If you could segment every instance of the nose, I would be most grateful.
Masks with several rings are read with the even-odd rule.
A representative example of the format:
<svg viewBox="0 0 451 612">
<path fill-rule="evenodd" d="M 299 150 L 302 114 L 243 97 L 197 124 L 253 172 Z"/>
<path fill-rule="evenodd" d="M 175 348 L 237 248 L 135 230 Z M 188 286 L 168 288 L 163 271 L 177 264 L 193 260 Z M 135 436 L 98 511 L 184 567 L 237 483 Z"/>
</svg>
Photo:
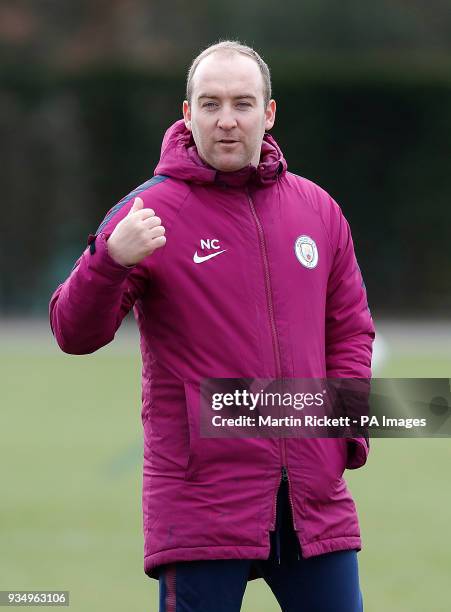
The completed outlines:
<svg viewBox="0 0 451 612">
<path fill-rule="evenodd" d="M 236 127 L 237 123 L 233 110 L 225 106 L 221 111 L 218 120 L 218 127 L 226 131 L 228 131 Z"/>
</svg>

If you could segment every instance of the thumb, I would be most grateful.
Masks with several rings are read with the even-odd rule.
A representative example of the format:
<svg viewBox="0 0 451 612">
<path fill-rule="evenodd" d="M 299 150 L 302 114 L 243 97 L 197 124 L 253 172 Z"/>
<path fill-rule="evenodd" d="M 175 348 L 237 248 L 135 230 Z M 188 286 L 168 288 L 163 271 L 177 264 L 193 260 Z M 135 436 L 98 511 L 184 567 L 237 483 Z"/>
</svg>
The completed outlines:
<svg viewBox="0 0 451 612">
<path fill-rule="evenodd" d="M 143 208 L 143 201 L 140 197 L 136 197 L 134 200 L 133 204 L 129 211 L 128 215 L 132 214 L 137 211 Z"/>
</svg>

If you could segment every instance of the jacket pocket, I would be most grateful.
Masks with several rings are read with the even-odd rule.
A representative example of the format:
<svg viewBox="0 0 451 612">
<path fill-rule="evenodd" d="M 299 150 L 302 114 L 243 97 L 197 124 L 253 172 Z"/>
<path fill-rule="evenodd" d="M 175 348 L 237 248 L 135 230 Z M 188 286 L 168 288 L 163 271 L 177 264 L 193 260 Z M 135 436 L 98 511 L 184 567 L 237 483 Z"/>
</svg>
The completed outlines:
<svg viewBox="0 0 451 612">
<path fill-rule="evenodd" d="M 303 480 L 304 489 L 307 497 L 320 502 L 327 502 L 330 498 L 338 483 L 342 477 L 348 460 L 347 453 L 348 452 L 346 439 L 342 438 L 304 438 L 295 441 L 298 449 L 299 456 L 300 476 Z"/>
<path fill-rule="evenodd" d="M 361 467 L 366 463 L 369 452 L 369 443 L 365 438 L 361 437 L 354 437 L 350 438 L 346 438 L 347 446 L 347 454 L 346 469 L 357 469 Z"/>
<path fill-rule="evenodd" d="M 198 383 L 188 381 L 184 381 L 185 400 L 188 425 L 189 439 L 189 445 L 188 458 L 185 473 L 185 479 L 189 480 L 193 478 L 196 473 L 199 466 L 200 458 L 200 447 L 201 443 L 200 436 L 200 389 Z"/>
<path fill-rule="evenodd" d="M 228 435 L 224 432 L 213 435 L 210 422 L 211 416 L 206 403 L 204 408 L 201 401 L 200 382 L 184 381 L 186 412 L 188 424 L 189 449 L 185 473 L 185 480 L 213 481 L 228 478 L 236 478 L 241 474 L 243 467 L 249 464 L 266 464 L 268 460 L 268 441 L 237 436 L 232 432 Z"/>
</svg>

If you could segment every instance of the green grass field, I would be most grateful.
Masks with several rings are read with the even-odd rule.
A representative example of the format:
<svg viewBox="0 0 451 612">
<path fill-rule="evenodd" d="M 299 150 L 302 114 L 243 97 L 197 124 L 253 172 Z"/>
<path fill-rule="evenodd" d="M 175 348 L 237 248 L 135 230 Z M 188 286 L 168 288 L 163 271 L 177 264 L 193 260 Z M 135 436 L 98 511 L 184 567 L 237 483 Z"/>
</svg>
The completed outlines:
<svg viewBox="0 0 451 612">
<path fill-rule="evenodd" d="M 10 339 L 0 351 L 1 405 L 0 589 L 70 590 L 71 610 L 83 612 L 98 610 L 140 612 L 157 610 L 158 583 L 143 574 L 141 515 L 141 471 L 140 360 L 135 350 L 128 353 L 105 348 L 94 355 L 79 357 L 64 355 L 53 344 L 40 351 L 39 344 L 15 343 Z M 451 440 L 443 439 L 373 439 L 369 462 L 363 469 L 345 474 L 359 511 L 364 548 L 359 554 L 361 583 L 366 612 L 444 612 L 450 610 L 451 530 Z M 426 355 L 422 346 L 422 356 L 407 352 L 391 353 L 378 376 L 450 377 L 451 356 Z M 280 609 L 265 583 L 261 579 L 248 584 L 243 607 L 244 612 L 274 612 Z"/>
</svg>

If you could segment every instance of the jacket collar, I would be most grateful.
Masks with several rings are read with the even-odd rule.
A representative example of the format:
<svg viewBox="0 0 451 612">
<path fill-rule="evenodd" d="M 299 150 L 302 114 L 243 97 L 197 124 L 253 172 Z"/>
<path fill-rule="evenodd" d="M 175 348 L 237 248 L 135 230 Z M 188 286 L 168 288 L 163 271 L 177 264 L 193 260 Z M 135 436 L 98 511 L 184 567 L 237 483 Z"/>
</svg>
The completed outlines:
<svg viewBox="0 0 451 612">
<path fill-rule="evenodd" d="M 260 162 L 257 167 L 249 165 L 239 170 L 231 172 L 225 172 L 217 170 L 202 160 L 199 155 L 191 133 L 185 126 L 183 119 L 175 122 L 166 132 L 162 143 L 160 160 L 153 174 L 160 174 L 201 184 L 211 184 L 226 185 L 234 187 L 241 187 L 250 183 L 264 185 L 268 185 L 275 182 L 280 174 L 286 173 L 287 163 L 279 147 L 273 137 L 267 133 L 264 134 L 262 144 Z"/>
</svg>

